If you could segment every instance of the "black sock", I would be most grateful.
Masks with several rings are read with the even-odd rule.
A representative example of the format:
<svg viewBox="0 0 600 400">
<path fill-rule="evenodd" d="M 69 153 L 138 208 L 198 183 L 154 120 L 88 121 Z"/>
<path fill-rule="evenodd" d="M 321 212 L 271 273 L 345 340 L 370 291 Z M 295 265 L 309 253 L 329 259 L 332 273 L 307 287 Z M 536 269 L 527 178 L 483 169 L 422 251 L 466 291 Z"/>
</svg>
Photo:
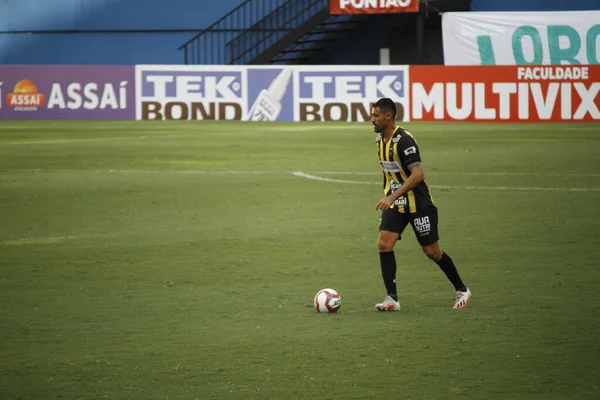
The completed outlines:
<svg viewBox="0 0 600 400">
<path fill-rule="evenodd" d="M 395 282 L 397 266 L 393 250 L 388 252 L 380 252 L 380 258 L 381 270 L 383 279 L 388 295 L 398 302 L 397 294 L 396 281 Z"/>
<path fill-rule="evenodd" d="M 441 269 L 445 274 L 450 282 L 454 285 L 456 291 L 461 291 L 466 292 L 467 288 L 462 281 L 456 268 L 451 258 L 444 252 L 442 258 L 436 262 Z"/>
</svg>

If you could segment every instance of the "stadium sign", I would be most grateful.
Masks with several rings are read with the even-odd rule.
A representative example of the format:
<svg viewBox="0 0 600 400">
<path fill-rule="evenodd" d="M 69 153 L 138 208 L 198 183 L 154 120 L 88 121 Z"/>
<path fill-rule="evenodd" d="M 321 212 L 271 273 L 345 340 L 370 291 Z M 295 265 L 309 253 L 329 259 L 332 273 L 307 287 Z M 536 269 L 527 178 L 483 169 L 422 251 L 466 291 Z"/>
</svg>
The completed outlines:
<svg viewBox="0 0 600 400">
<path fill-rule="evenodd" d="M 126 66 L 32 66 L 17 65 L 13 66 L 0 66 L 0 119 L 134 119 L 134 68 Z"/>
<path fill-rule="evenodd" d="M 242 118 L 245 83 L 242 68 L 213 67 L 193 68 L 182 66 L 136 66 L 136 80 L 139 84 L 137 88 L 137 108 L 136 112 L 138 119 L 149 120 L 180 120 L 229 119 L 238 120 Z"/>
<path fill-rule="evenodd" d="M 411 80 L 411 121 L 483 121 L 506 122 L 571 122 L 600 121 L 600 66 L 558 66 L 542 67 L 498 66 L 419 66 L 410 68 Z"/>
<path fill-rule="evenodd" d="M 445 65 L 524 65 L 599 64 L 600 52 L 598 45 L 600 33 L 600 10 L 595 11 L 547 12 L 456 12 L 444 13 L 442 18 L 444 59 Z"/>
<path fill-rule="evenodd" d="M 332 66 L 288 67 L 202 66 L 142 66 L 136 66 L 137 92 L 136 116 L 142 120 L 237 120 L 260 121 L 369 121 L 371 104 L 381 97 L 391 97 L 399 107 L 398 119 L 403 119 L 404 111 L 408 106 L 407 92 L 408 66 L 378 66 L 364 67 Z"/>
<path fill-rule="evenodd" d="M 150 120 L 247 120 L 265 121 L 293 120 L 293 110 L 291 85 L 292 69 L 280 67 L 259 67 L 253 68 L 238 66 L 183 66 L 137 65 L 136 70 L 136 77 L 139 84 L 137 91 L 137 119 Z"/>
<path fill-rule="evenodd" d="M 415 12 L 419 12 L 419 0 L 330 0 L 330 14 L 379 14 L 394 13 Z"/>
<path fill-rule="evenodd" d="M 408 66 L 369 66 L 365 67 L 333 66 L 326 67 L 296 67 L 296 82 L 298 89 L 295 98 L 295 121 L 369 121 L 371 106 L 378 98 L 388 97 L 396 102 L 398 110 L 397 119 L 404 120 L 405 111 L 408 107 L 408 99 L 406 86 L 408 77 Z"/>
</svg>

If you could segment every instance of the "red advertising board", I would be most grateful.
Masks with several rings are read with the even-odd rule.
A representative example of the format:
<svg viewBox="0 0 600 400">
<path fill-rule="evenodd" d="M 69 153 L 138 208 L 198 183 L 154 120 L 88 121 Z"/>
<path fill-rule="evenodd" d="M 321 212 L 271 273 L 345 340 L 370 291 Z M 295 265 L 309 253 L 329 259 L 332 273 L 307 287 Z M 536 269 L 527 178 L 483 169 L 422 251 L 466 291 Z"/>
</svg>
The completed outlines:
<svg viewBox="0 0 600 400">
<path fill-rule="evenodd" d="M 330 14 L 383 14 L 392 13 L 415 12 L 419 12 L 419 0 L 330 0 Z"/>
<path fill-rule="evenodd" d="M 484 121 L 507 122 L 569 122 L 600 121 L 600 65 L 557 65 L 553 66 L 411 66 L 409 71 L 410 83 L 411 112 L 410 119 L 414 121 Z"/>
</svg>

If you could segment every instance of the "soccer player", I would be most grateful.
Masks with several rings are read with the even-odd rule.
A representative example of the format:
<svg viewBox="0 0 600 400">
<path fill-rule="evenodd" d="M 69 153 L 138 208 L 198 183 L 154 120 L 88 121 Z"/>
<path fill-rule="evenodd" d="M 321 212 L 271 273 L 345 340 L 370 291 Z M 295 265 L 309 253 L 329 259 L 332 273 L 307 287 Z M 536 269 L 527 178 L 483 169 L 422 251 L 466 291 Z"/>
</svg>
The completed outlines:
<svg viewBox="0 0 600 400">
<path fill-rule="evenodd" d="M 444 273 L 456 290 L 455 309 L 466 307 L 472 292 L 464 284 L 450 256 L 441 250 L 438 241 L 438 213 L 425 180 L 418 145 L 410 133 L 395 124 L 396 108 L 395 104 L 390 98 L 382 98 L 375 103 L 371 111 L 371 121 L 377 134 L 376 144 L 383 176 L 384 198 L 377 203 L 376 209 L 382 211 L 379 229 L 378 245 L 382 275 L 387 294 L 383 302 L 376 304 L 375 309 L 382 311 L 396 311 L 400 309 L 396 284 L 396 274 L 397 266 L 393 249 L 407 225 L 410 224 L 425 255 L 436 263 Z"/>
</svg>

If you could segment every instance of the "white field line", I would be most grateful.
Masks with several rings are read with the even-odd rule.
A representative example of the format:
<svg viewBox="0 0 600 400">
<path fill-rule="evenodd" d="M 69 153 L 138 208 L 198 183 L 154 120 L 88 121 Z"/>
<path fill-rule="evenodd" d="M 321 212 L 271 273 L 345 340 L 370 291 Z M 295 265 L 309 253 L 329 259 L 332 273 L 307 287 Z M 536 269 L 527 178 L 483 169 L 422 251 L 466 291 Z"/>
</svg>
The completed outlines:
<svg viewBox="0 0 600 400">
<path fill-rule="evenodd" d="M 297 172 L 292 172 L 292 175 L 299 177 L 320 181 L 327 182 L 341 183 L 354 184 L 367 184 L 371 185 L 373 184 L 377 184 L 377 182 L 365 181 L 360 181 L 346 180 L 323 177 L 318 176 L 305 173 L 300 171 L 295 171 Z M 378 183 L 381 184 L 381 182 Z"/>
<path fill-rule="evenodd" d="M 190 136 L 188 135 L 177 135 L 173 134 L 161 135 L 157 134 L 155 135 L 133 136 L 105 137 L 99 138 L 66 139 L 46 140 L 13 141 L 15 142 L 7 141 L 9 142 L 0 142 L 0 146 L 25 145 L 52 144 L 86 143 L 87 142 L 102 142 L 120 140 L 131 140 L 155 138 L 169 138 L 185 136 Z"/>
<path fill-rule="evenodd" d="M 585 192 L 600 192 L 600 188 L 569 188 L 523 187 L 501 186 L 460 186 L 438 185 L 430 185 L 431 188 L 448 189 L 475 190 L 495 190 L 508 191 L 512 190 L 521 191 L 562 191 Z M 299 171 L 291 173 L 295 176 L 320 181 L 337 183 L 356 184 L 377 184 L 381 185 L 381 182 L 376 182 L 356 181 L 335 179 L 308 174 Z"/>
<path fill-rule="evenodd" d="M 66 139 L 33 140 L 14 141 L 0 142 L 0 146 L 25 145 L 63 144 L 107 141 L 116 140 L 138 139 L 161 138 L 188 137 L 193 138 L 192 134 L 188 133 L 186 134 L 156 134 L 137 136 L 104 137 L 96 138 Z M 277 126 L 271 127 L 259 126 L 255 126 L 251 123 L 244 126 L 242 130 L 236 133 L 238 135 L 251 132 L 264 131 L 300 132 L 318 129 L 323 130 L 324 126 L 305 126 L 301 127 L 295 126 Z M 161 126 L 142 126 L 144 131 L 169 131 L 169 125 Z M 5 129 L 7 131 L 29 131 L 40 132 L 39 128 L 26 128 L 13 127 Z M 126 127 L 118 127 L 99 126 L 92 128 L 96 130 L 123 129 L 129 129 Z M 192 126 L 184 131 L 198 131 L 198 126 Z M 340 129 L 340 127 L 330 126 L 329 129 Z M 0 131 L 4 130 L 0 125 Z M 178 131 L 183 129 L 179 126 Z"/>
<path fill-rule="evenodd" d="M 105 173 L 128 174 L 150 174 L 163 173 L 186 174 L 211 175 L 240 174 L 252 174 L 256 175 L 267 174 L 280 174 L 283 172 L 277 171 L 266 171 L 222 170 L 171 170 L 167 169 L 159 170 L 129 169 L 58 169 L 0 169 L 0 172 L 19 173 Z"/>
<path fill-rule="evenodd" d="M 440 175 L 463 176 L 540 176 L 573 177 L 600 177 L 600 173 L 536 173 L 514 172 L 457 172 L 435 171 L 431 171 L 426 173 L 429 175 Z M 364 172 L 342 171 L 323 171 L 316 174 L 323 175 L 381 175 L 381 171 Z"/>
<path fill-rule="evenodd" d="M 380 185 L 382 182 L 348 180 L 331 178 L 305 173 L 300 171 L 290 172 L 283 171 L 233 170 L 167 170 L 119 169 L 84 169 L 80 170 L 66 169 L 2 169 L 0 172 L 19 173 L 90 173 L 143 174 L 168 173 L 181 174 L 212 175 L 219 175 L 234 174 L 244 175 L 291 174 L 298 177 L 319 181 L 336 183 L 353 184 Z M 584 192 L 600 192 L 600 188 L 567 188 L 545 187 L 527 187 L 505 186 L 476 186 L 430 185 L 431 188 L 446 189 L 487 190 L 496 190 L 507 191 L 511 190 L 524 191 L 561 191 Z"/>
<path fill-rule="evenodd" d="M 155 134 L 139 136 L 128 136 L 106 137 L 67 139 L 37 140 L 31 139 L 33 140 L 12 141 L 0 142 L 0 146 L 29 145 L 62 144 L 96 142 L 101 142 L 117 140 L 131 140 L 142 139 L 165 138 L 170 138 L 183 137 L 194 138 L 193 134 L 187 133 L 189 134 Z M 284 127 L 276 129 L 274 128 L 263 128 L 259 131 L 269 130 L 286 131 L 307 131 L 313 128 L 299 127 Z M 249 129 L 243 128 L 246 130 L 239 133 L 240 134 L 249 133 L 245 131 L 255 131 L 259 128 L 254 129 L 254 128 Z M 97 127 L 94 129 L 98 130 L 109 129 L 108 127 Z M 162 127 L 160 130 L 166 131 L 168 127 Z M 144 130 L 151 130 L 153 129 L 148 129 L 144 128 Z"/>
<path fill-rule="evenodd" d="M 153 170 L 135 169 L 41 169 L 34 168 L 30 169 L 0 169 L 0 172 L 25 173 L 29 172 L 50 173 L 82 173 L 86 172 L 91 173 L 164 173 L 187 174 L 283 174 L 290 173 L 294 174 L 297 172 L 285 171 L 236 170 L 201 170 L 197 169 L 189 170 L 157 169 Z M 451 172 L 438 171 L 426 173 L 430 175 L 463 176 L 537 176 L 560 177 L 600 177 L 600 173 L 530 173 L 508 172 Z M 364 172 L 356 171 L 318 171 L 313 174 L 324 175 L 341 176 L 356 175 L 381 176 L 381 172 L 377 171 Z M 357 183 L 361 184 L 365 183 L 370 184 L 370 182 L 336 180 L 341 183 Z M 325 177 L 320 180 L 325 180 Z"/>
</svg>

